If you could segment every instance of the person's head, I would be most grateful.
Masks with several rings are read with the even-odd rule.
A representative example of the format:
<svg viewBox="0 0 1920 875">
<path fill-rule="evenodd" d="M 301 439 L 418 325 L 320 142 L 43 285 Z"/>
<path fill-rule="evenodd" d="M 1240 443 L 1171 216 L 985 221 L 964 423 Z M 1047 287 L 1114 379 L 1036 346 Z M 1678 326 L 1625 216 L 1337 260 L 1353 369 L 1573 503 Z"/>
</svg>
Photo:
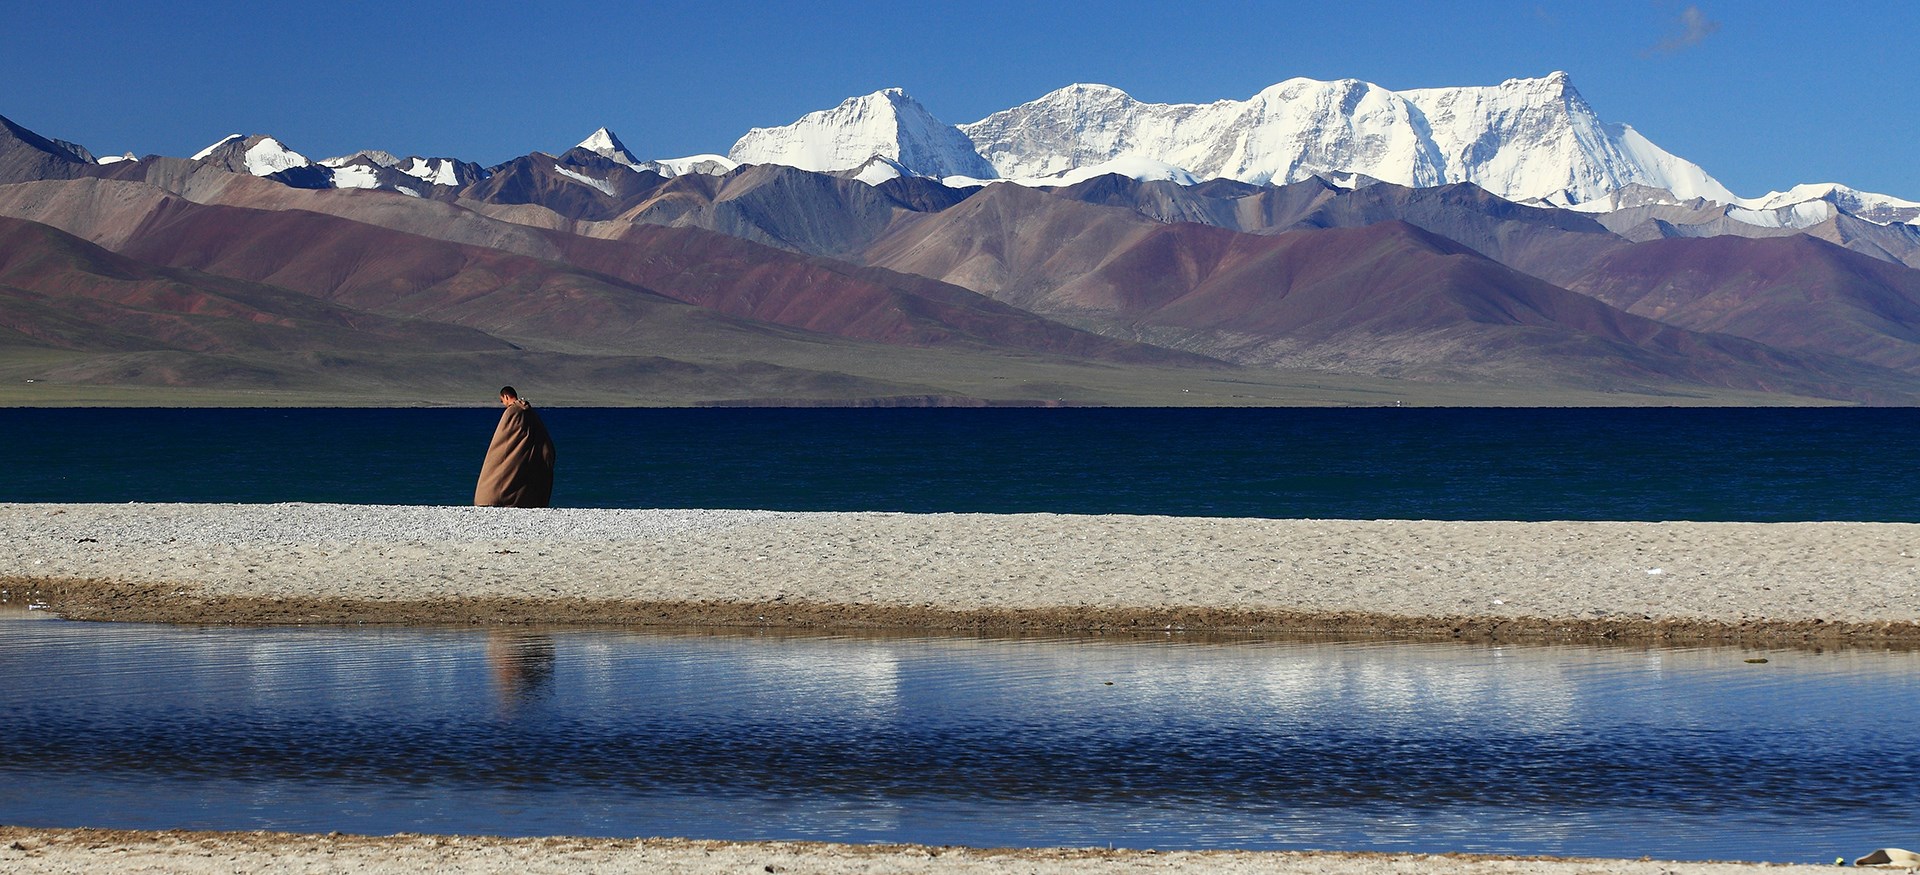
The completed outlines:
<svg viewBox="0 0 1920 875">
<path fill-rule="evenodd" d="M 508 405 L 517 402 L 519 398 L 515 389 L 509 385 L 501 388 L 499 395 L 502 405 Z"/>
</svg>

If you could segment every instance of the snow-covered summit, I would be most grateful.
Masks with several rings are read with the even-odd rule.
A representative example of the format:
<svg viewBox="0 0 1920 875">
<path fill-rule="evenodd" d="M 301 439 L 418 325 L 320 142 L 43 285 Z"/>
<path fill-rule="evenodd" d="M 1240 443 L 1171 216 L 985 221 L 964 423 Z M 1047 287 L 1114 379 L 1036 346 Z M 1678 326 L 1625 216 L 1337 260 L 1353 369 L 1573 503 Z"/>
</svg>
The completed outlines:
<svg viewBox="0 0 1920 875">
<path fill-rule="evenodd" d="M 243 172 L 256 176 L 267 176 L 293 169 L 313 165 L 306 157 L 290 149 L 273 137 L 261 135 L 247 136 L 232 134 L 196 153 L 191 160 L 219 165 L 236 172 Z"/>
<path fill-rule="evenodd" d="M 602 126 L 575 147 L 597 154 L 629 167 L 638 167 L 642 164 L 611 130 Z"/>
<path fill-rule="evenodd" d="M 1760 197 L 1738 200 L 1737 205 L 1750 210 L 1776 210 L 1815 203 L 1828 204 L 1859 218 L 1882 225 L 1901 224 L 1920 224 L 1920 204 L 1881 194 L 1862 192 L 1837 183 L 1800 184 L 1785 192 L 1771 192 Z"/>
<path fill-rule="evenodd" d="M 1357 79 L 1324 82 L 1300 77 L 1280 82 L 1243 101 L 1223 100 L 1208 104 L 1146 104 L 1111 86 L 1076 84 L 960 128 L 1003 179 L 1048 176 L 1132 155 L 1185 169 L 1198 178 L 1226 178 L 1259 184 L 1295 182 L 1324 173 L 1353 173 L 1414 188 L 1469 181 L 1509 199 L 1578 204 L 1632 183 L 1662 188 L 1681 194 L 1731 200 L 1732 195 L 1699 168 L 1660 149 L 1627 127 L 1605 125 L 1579 95 L 1564 72 L 1542 78 L 1508 80 L 1496 86 L 1422 89 L 1398 93 Z"/>
<path fill-rule="evenodd" d="M 975 151 L 972 143 L 955 127 L 941 121 L 901 89 L 891 88 L 846 100 L 832 109 L 809 113 L 788 126 L 752 129 L 732 147 L 727 158 L 742 164 L 780 164 L 821 173 L 863 169 L 877 155 L 918 175 L 994 177 L 993 167 Z"/>
</svg>

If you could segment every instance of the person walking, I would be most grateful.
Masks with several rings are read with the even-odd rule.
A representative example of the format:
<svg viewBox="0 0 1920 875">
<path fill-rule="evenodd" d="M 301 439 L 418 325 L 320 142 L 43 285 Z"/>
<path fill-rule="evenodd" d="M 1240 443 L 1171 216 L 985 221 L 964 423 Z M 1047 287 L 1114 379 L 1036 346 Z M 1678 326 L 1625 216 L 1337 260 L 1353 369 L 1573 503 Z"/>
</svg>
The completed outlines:
<svg viewBox="0 0 1920 875">
<path fill-rule="evenodd" d="M 539 508 L 549 507 L 553 487 L 556 450 L 544 423 L 528 402 L 520 398 L 512 385 L 500 389 L 500 400 L 504 409 L 487 451 L 476 489 L 474 502 L 476 506 Z"/>
</svg>

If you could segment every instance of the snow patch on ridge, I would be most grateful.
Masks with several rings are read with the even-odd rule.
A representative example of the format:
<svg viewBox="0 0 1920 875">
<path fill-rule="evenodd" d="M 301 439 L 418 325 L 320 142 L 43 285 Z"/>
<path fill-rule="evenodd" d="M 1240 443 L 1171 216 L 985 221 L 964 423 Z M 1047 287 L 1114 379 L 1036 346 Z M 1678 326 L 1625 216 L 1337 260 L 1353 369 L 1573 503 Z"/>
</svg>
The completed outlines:
<svg viewBox="0 0 1920 875">
<path fill-rule="evenodd" d="M 1010 181 L 1029 186 L 1070 186 L 1106 175 L 1117 175 L 1141 181 L 1170 181 L 1180 185 L 1194 185 L 1202 181 L 1183 168 L 1145 157 L 1133 155 L 1124 155 L 1103 163 L 1067 170 L 1050 176 L 1021 178 Z"/>
<path fill-rule="evenodd" d="M 691 174 L 700 174 L 712 176 L 722 176 L 733 171 L 741 165 L 726 156 L 708 153 L 677 158 L 657 159 L 648 160 L 635 168 L 639 170 L 651 170 L 665 177 L 673 177 Z"/>
<path fill-rule="evenodd" d="M 566 169 L 556 163 L 553 168 L 558 173 L 565 177 L 590 186 L 610 196 L 615 196 L 614 187 L 608 181 L 591 177 Z"/>
<path fill-rule="evenodd" d="M 352 154 L 324 159 L 318 162 L 322 166 L 337 168 L 366 161 L 381 167 L 391 167 L 399 163 L 400 159 L 388 152 L 381 150 L 360 150 Z"/>
<path fill-rule="evenodd" d="M 403 173 L 423 180 L 433 185 L 456 186 L 460 185 L 457 168 L 453 161 L 446 159 L 440 159 L 435 163 L 423 158 L 413 157 L 406 167 L 397 168 Z"/>
<path fill-rule="evenodd" d="M 204 160 L 223 146 L 234 141 L 244 139 L 242 134 L 235 133 L 227 136 L 195 153 L 190 159 L 196 161 Z"/>
<path fill-rule="evenodd" d="M 359 164 L 333 168 L 331 178 L 332 185 L 336 188 L 349 189 L 373 189 L 381 186 L 375 168 Z"/>
</svg>

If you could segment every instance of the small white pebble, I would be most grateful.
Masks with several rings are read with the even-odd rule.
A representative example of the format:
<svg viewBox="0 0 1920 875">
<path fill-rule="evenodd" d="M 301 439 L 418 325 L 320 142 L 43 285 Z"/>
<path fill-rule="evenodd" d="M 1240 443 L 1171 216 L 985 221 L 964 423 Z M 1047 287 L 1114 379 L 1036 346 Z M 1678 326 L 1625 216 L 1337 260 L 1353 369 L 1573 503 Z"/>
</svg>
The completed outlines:
<svg viewBox="0 0 1920 875">
<path fill-rule="evenodd" d="M 1654 568 L 1650 569 L 1645 572 L 1649 575 L 1661 575 L 1665 573 L 1662 568 Z"/>
</svg>

